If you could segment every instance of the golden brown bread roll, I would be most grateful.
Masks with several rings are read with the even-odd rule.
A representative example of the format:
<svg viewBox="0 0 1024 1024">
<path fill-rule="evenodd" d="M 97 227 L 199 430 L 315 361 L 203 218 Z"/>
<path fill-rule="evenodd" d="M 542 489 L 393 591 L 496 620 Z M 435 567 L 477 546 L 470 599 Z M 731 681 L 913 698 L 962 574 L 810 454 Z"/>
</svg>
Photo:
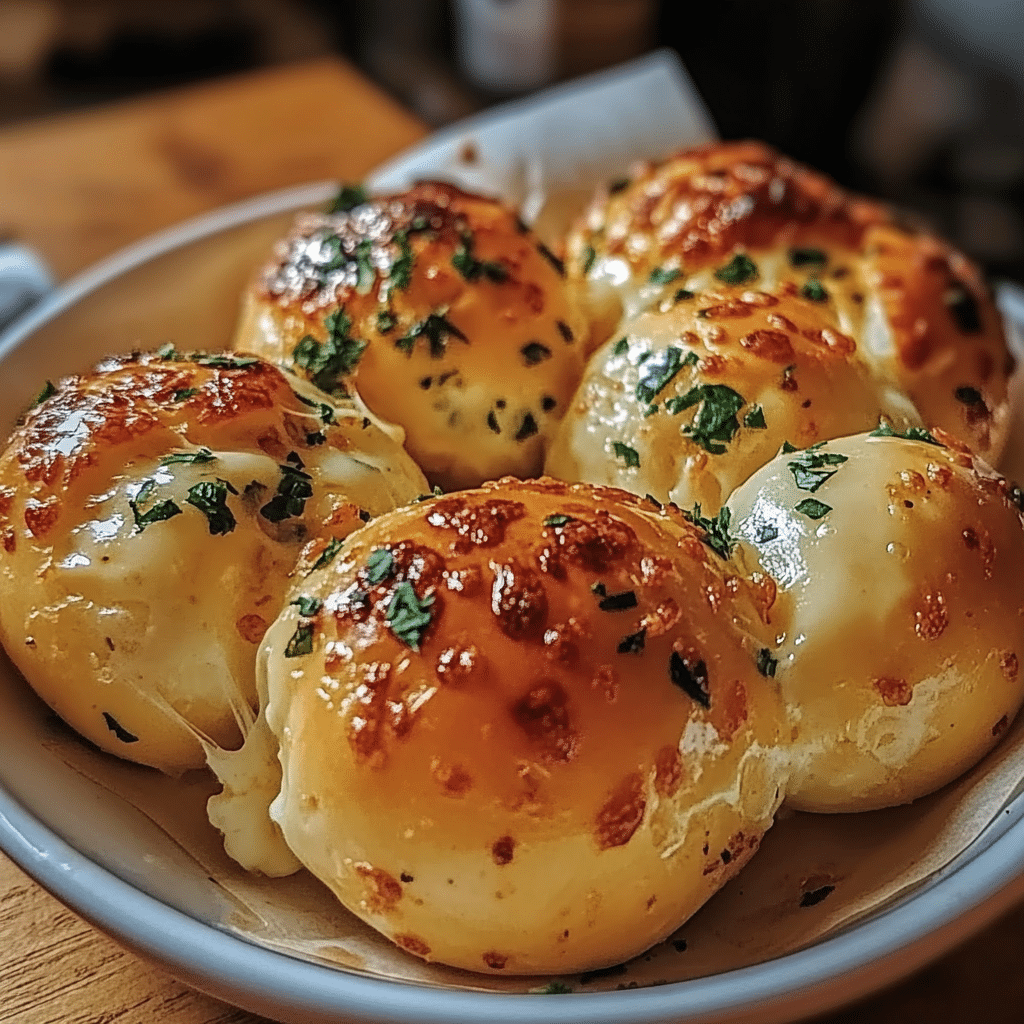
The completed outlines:
<svg viewBox="0 0 1024 1024">
<path fill-rule="evenodd" d="M 728 142 L 682 152 L 661 163 L 639 165 L 631 179 L 597 195 L 568 238 L 567 271 L 595 323 L 595 340 L 608 337 L 622 313 L 628 318 L 674 296 L 679 290 L 702 291 L 735 284 L 762 291 L 798 293 L 826 306 L 837 330 L 858 343 L 859 356 L 883 386 L 907 393 L 925 421 L 955 435 L 993 463 L 1005 446 L 1008 423 L 1007 381 L 1013 366 L 995 304 L 976 267 L 934 236 L 899 225 L 882 205 L 849 195 L 823 175 L 794 163 L 757 142 Z"/>
<path fill-rule="evenodd" d="M 546 472 L 561 479 L 615 485 L 689 508 L 698 502 L 705 513 L 716 513 L 733 489 L 773 457 L 786 440 L 804 446 L 829 438 L 873 429 L 883 415 L 901 427 L 920 422 L 909 401 L 877 385 L 866 370 L 854 339 L 842 332 L 831 306 L 783 288 L 773 293 L 752 288 L 721 286 L 710 292 L 685 291 L 623 324 L 621 337 L 607 342 L 589 361 L 585 376 L 547 457 Z"/>
<path fill-rule="evenodd" d="M 541 471 L 545 448 L 582 374 L 588 327 L 564 286 L 562 265 L 505 205 L 440 183 L 423 183 L 402 194 L 367 201 L 344 213 L 302 216 L 248 294 L 234 346 L 286 364 L 328 391 L 352 386 L 376 415 L 406 430 L 406 446 L 433 484 L 449 489 L 472 486 L 505 474 L 532 476 Z"/>
<path fill-rule="evenodd" d="M 787 800 L 801 810 L 843 812 L 905 803 L 943 786 L 980 760 L 1012 721 L 1024 694 L 1019 662 L 1024 656 L 1021 585 L 1024 545 L 1019 493 L 949 437 L 953 447 L 890 436 L 860 436 L 782 453 L 729 498 L 734 530 L 760 553 L 762 565 L 779 583 L 784 629 L 776 673 L 792 725 L 792 766 Z"/>
<path fill-rule="evenodd" d="M 643 950 L 675 929 L 752 856 L 783 794 L 776 686 L 759 673 L 774 588 L 764 577 L 754 582 L 708 546 L 714 540 L 673 511 L 615 490 L 552 482 L 504 480 L 481 489 L 424 501 L 376 520 L 335 552 L 315 544 L 304 561 L 317 567 L 293 591 L 292 602 L 265 637 L 268 720 L 281 745 L 282 790 L 270 810 L 292 851 L 348 908 L 413 954 L 478 971 L 516 973 L 574 971 L 614 964 Z"/>
<path fill-rule="evenodd" d="M 90 373 L 66 379 L 25 420 L 0 457 L 0 638 L 15 664 L 43 699 L 74 728 L 104 750 L 174 774 L 203 763 L 202 739 L 224 746 L 237 745 L 255 702 L 254 667 L 258 644 L 279 611 L 301 545 L 321 531 L 342 537 L 365 520 L 421 493 L 426 481 L 400 447 L 356 407 L 323 402 L 315 390 L 259 359 L 220 354 L 187 359 L 168 349 L 164 354 L 109 359 Z"/>
</svg>

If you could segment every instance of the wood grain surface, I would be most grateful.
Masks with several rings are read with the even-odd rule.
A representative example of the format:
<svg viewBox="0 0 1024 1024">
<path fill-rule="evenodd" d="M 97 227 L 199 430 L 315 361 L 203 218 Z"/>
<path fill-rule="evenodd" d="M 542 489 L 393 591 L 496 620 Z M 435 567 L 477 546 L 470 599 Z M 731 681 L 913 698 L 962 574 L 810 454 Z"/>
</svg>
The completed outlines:
<svg viewBox="0 0 1024 1024">
<path fill-rule="evenodd" d="M 422 137 L 424 127 L 342 62 L 324 60 L 186 89 L 0 131 L 0 233 L 20 237 L 38 249 L 62 279 L 135 239 L 194 214 L 268 190 L 323 178 L 359 179 L 370 167 Z M 259 1024 L 260 1018 L 200 995 L 122 949 L 63 907 L 0 854 L 0 1024 Z M 949 956 L 899 986 L 858 1005 L 821 1018 L 828 1024 L 958 1024 L 966 1020 L 1000 1024 L 1024 1021 L 1024 908 L 1018 908 Z"/>
</svg>

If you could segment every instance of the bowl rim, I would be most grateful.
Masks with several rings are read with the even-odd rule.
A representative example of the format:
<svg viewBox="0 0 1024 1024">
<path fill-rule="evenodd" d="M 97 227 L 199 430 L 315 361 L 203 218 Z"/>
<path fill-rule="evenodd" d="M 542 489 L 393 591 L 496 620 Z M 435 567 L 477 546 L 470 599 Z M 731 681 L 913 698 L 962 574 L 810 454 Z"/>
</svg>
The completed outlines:
<svg viewBox="0 0 1024 1024">
<path fill-rule="evenodd" d="M 365 975 L 306 961 L 256 945 L 238 935 L 203 922 L 146 893 L 90 859 L 59 836 L 0 784 L 0 849 L 49 892 L 95 926 L 201 991 L 257 1013 L 287 1015 L 281 1019 L 313 1021 L 344 1013 L 351 1024 L 499 1024 L 657 1024 L 737 1020 L 754 1011 L 761 1024 L 822 1012 L 867 994 L 913 971 L 986 925 L 1024 893 L 1024 813 L 1020 813 L 992 843 L 969 846 L 937 880 L 874 915 L 804 949 L 762 963 L 706 977 L 625 991 L 574 992 L 558 999 L 527 998 L 522 994 L 449 989 Z M 334 193 L 338 183 L 325 181 L 275 191 L 194 217 L 126 247 L 69 280 L 45 298 L 0 337 L 0 363 L 42 327 L 83 298 L 136 267 L 189 244 L 257 220 L 322 203 Z"/>
</svg>

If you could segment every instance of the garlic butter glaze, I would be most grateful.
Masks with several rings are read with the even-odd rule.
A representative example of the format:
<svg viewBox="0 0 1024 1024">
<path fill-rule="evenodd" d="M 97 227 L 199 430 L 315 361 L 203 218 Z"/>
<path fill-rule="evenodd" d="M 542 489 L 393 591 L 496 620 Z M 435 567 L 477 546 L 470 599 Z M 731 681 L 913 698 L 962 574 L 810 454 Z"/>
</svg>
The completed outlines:
<svg viewBox="0 0 1024 1024">
<path fill-rule="evenodd" d="M 316 542 L 303 560 L 309 572 L 264 640 L 270 728 L 279 740 L 284 783 L 270 811 L 291 850 L 348 908 L 414 955 L 477 971 L 515 974 L 582 970 L 614 964 L 643 951 L 676 928 L 751 857 L 785 792 L 777 737 L 780 711 L 775 684 L 758 671 L 775 590 L 764 576 L 753 579 L 708 546 L 706 535 L 673 511 L 613 489 L 506 479 L 477 490 L 427 500 L 376 520 L 335 551 Z"/>
<path fill-rule="evenodd" d="M 866 369 L 854 339 L 842 331 L 832 305 L 803 294 L 789 281 L 772 292 L 740 285 L 697 292 L 681 289 L 654 309 L 625 322 L 616 336 L 595 353 L 548 456 L 545 470 L 557 478 L 618 486 L 690 509 L 697 502 L 705 513 L 715 514 L 735 488 L 772 458 L 786 440 L 805 446 L 830 438 L 872 429 L 883 415 L 900 426 L 921 423 L 910 401 L 879 386 Z"/>
<path fill-rule="evenodd" d="M 258 644 L 280 610 L 290 574 L 303 543 L 320 532 L 341 536 L 422 491 L 424 478 L 399 446 L 356 408 L 321 402 L 315 391 L 262 360 L 219 354 L 185 357 L 169 349 L 162 354 L 108 359 L 89 374 L 65 379 L 27 416 L 0 457 L 0 638 L 13 661 L 38 694 L 75 729 L 105 751 L 175 774 L 203 763 L 202 741 L 236 746 L 255 702 L 254 665 Z"/>
<path fill-rule="evenodd" d="M 671 300 L 680 290 L 703 291 L 730 284 L 775 293 L 785 287 L 827 307 L 835 330 L 857 342 L 859 356 L 881 387 L 907 395 L 925 421 L 946 430 L 994 464 L 1005 445 L 1008 427 L 1007 379 L 1013 367 L 995 305 L 976 268 L 966 258 L 926 232 L 906 229 L 882 205 L 847 194 L 828 178 L 783 157 L 759 142 L 726 142 L 682 152 L 661 163 L 637 165 L 632 176 L 601 191 L 567 238 L 567 270 L 595 321 L 595 341 L 609 337 L 619 320 Z"/>
<path fill-rule="evenodd" d="M 842 813 L 906 803 L 953 780 L 981 759 L 1013 721 L 1024 694 L 1020 666 L 1024 653 L 1024 598 L 1021 591 L 1024 539 L 1019 508 L 1021 494 L 948 436 L 939 434 L 950 446 L 891 436 L 856 436 L 805 449 L 784 451 L 729 498 L 733 528 L 760 553 L 761 564 L 778 582 L 786 627 L 773 658 L 791 726 L 792 771 L 787 799 L 795 808 Z M 910 437 L 932 438 L 926 431 L 910 431 Z"/>
<path fill-rule="evenodd" d="M 583 371 L 589 328 L 566 288 L 562 264 L 505 205 L 440 183 L 423 183 L 400 195 L 353 202 L 351 208 L 331 214 L 302 214 L 248 295 L 235 345 L 288 365 L 327 391 L 353 387 L 376 415 L 405 429 L 407 448 L 430 480 L 448 490 L 476 485 L 505 474 L 533 476 L 540 472 L 546 447 Z"/>
</svg>

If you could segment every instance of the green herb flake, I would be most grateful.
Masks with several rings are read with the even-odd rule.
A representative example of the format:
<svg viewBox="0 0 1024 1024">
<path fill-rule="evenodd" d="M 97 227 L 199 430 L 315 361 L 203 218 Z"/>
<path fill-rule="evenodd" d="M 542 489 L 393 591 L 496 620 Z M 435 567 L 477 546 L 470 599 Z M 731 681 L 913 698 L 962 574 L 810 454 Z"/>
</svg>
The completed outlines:
<svg viewBox="0 0 1024 1024">
<path fill-rule="evenodd" d="M 726 447 L 740 427 L 737 415 L 746 403 L 743 397 L 727 386 L 702 384 L 692 388 L 683 395 L 671 398 L 664 403 L 669 413 L 676 414 L 699 403 L 700 407 L 692 422 L 684 428 L 683 433 L 711 454 L 724 454 Z"/>
<path fill-rule="evenodd" d="M 222 535 L 232 532 L 237 524 L 233 514 L 227 505 L 227 493 L 239 494 L 229 482 L 219 478 L 213 481 L 203 481 L 194 485 L 189 489 L 186 501 L 205 515 L 208 521 L 210 535 Z"/>
<path fill-rule="evenodd" d="M 623 458 L 626 468 L 639 468 L 640 464 L 639 453 L 633 448 L 623 443 L 617 441 L 613 443 L 614 454 L 618 458 Z"/>
<path fill-rule="evenodd" d="M 588 245 L 583 249 L 582 272 L 584 276 L 588 276 L 596 260 L 596 251 L 593 246 Z"/>
<path fill-rule="evenodd" d="M 894 430 L 891 425 L 883 420 L 876 429 L 869 434 L 870 437 L 890 437 L 918 441 L 944 447 L 926 428 L 912 426 L 901 432 Z"/>
<path fill-rule="evenodd" d="M 314 447 L 326 443 L 327 439 L 326 435 L 321 431 L 307 433 L 305 436 L 305 441 L 307 446 Z"/>
<path fill-rule="evenodd" d="M 556 528 L 564 526 L 569 522 L 573 521 L 573 517 L 563 514 L 555 514 L 547 516 L 543 521 L 543 526 Z"/>
<path fill-rule="evenodd" d="M 460 244 L 451 258 L 451 263 L 466 280 L 472 283 L 477 282 L 482 278 L 496 284 L 501 284 L 508 280 L 508 270 L 501 262 L 482 260 L 475 256 L 473 251 L 475 242 L 472 233 L 465 231 L 460 234 Z"/>
<path fill-rule="evenodd" d="M 973 387 L 969 386 L 960 386 L 955 389 L 954 394 L 956 400 L 967 406 L 975 406 L 984 405 L 984 400 L 980 391 Z"/>
<path fill-rule="evenodd" d="M 802 451 L 795 452 L 795 458 L 786 464 L 794 478 L 797 488 L 814 493 L 838 471 L 837 467 L 848 461 L 848 457 L 839 453 L 826 452 L 821 450 L 826 442 L 822 441 Z"/>
<path fill-rule="evenodd" d="M 369 197 L 367 191 L 362 184 L 345 184 L 341 186 L 337 194 L 328 206 L 326 212 L 330 215 L 348 212 L 367 202 Z"/>
<path fill-rule="evenodd" d="M 813 520 L 819 520 L 832 511 L 832 507 L 814 498 L 807 498 L 798 503 L 794 508 L 796 512 L 804 515 Z"/>
<path fill-rule="evenodd" d="M 313 642 L 314 626 L 309 623 L 303 623 L 298 626 L 285 647 L 284 656 L 288 658 L 293 658 L 311 654 L 313 649 Z"/>
<path fill-rule="evenodd" d="M 391 576 L 395 570 L 394 556 L 388 548 L 380 548 L 373 551 L 367 561 L 366 570 L 366 580 L 372 585 L 378 585 Z"/>
<path fill-rule="evenodd" d="M 675 268 L 657 267 L 651 271 L 649 278 L 650 284 L 661 285 L 669 284 L 678 279 L 681 273 L 679 269 Z"/>
<path fill-rule="evenodd" d="M 300 459 L 295 455 L 290 461 L 279 466 L 281 477 L 275 494 L 267 504 L 260 508 L 259 513 L 263 518 L 271 522 L 280 523 L 286 519 L 303 515 L 306 501 L 313 495 L 311 476 L 306 472 Z"/>
<path fill-rule="evenodd" d="M 176 390 L 171 397 L 174 402 L 179 402 L 184 401 L 194 396 L 199 393 L 199 388 L 189 388 Z"/>
<path fill-rule="evenodd" d="M 547 995 L 558 994 L 570 994 L 574 992 L 574 988 L 557 981 L 553 981 L 542 987 L 529 990 L 535 994 Z"/>
<path fill-rule="evenodd" d="M 612 612 L 616 612 L 628 610 L 637 607 L 638 602 L 634 590 L 629 590 L 613 594 L 608 594 L 600 600 L 598 606 L 601 611 Z"/>
<path fill-rule="evenodd" d="M 674 651 L 670 654 L 669 667 L 669 676 L 672 683 L 684 691 L 688 696 L 705 709 L 710 708 L 711 701 L 707 668 L 706 664 L 702 659 L 692 666 L 686 662 L 678 652 Z"/>
<path fill-rule="evenodd" d="M 156 481 L 151 478 L 144 481 L 134 500 L 129 500 L 129 506 L 133 514 L 135 525 L 140 533 L 149 526 L 157 522 L 168 520 L 177 515 L 181 514 L 182 510 L 173 500 L 169 499 L 157 503 L 144 512 L 141 510 L 156 488 Z"/>
<path fill-rule="evenodd" d="M 795 268 L 808 267 L 822 268 L 828 263 L 828 256 L 824 251 L 816 248 L 802 247 L 790 248 L 788 253 L 790 265 Z"/>
<path fill-rule="evenodd" d="M 730 534 L 731 516 L 730 509 L 725 505 L 716 516 L 709 518 L 702 515 L 701 505 L 697 502 L 691 511 L 683 511 L 684 518 L 690 523 L 704 531 L 703 542 L 723 559 L 729 559 L 735 546 L 739 539 Z"/>
<path fill-rule="evenodd" d="M 304 617 L 311 617 L 317 614 L 322 607 L 322 601 L 317 598 L 309 596 L 300 596 L 289 603 L 298 607 L 300 615 Z"/>
<path fill-rule="evenodd" d="M 245 369 L 261 363 L 258 357 L 239 355 L 231 353 L 198 353 L 193 356 L 193 362 L 206 368 L 227 369 Z"/>
<path fill-rule="evenodd" d="M 174 344 L 169 341 L 156 350 L 156 354 L 159 359 L 166 361 L 180 361 L 182 357 L 178 352 Z"/>
<path fill-rule="evenodd" d="M 628 337 L 621 337 L 615 344 L 613 348 L 613 355 L 618 357 L 624 355 L 628 352 L 629 346 Z"/>
<path fill-rule="evenodd" d="M 386 612 L 385 619 L 393 634 L 403 643 L 418 653 L 424 632 L 432 620 L 430 609 L 434 602 L 434 595 L 428 595 L 421 601 L 417 596 L 411 582 L 407 580 L 398 584 Z"/>
<path fill-rule="evenodd" d="M 306 371 L 313 384 L 328 393 L 345 392 L 341 378 L 351 373 L 357 365 L 368 344 L 351 336 L 352 322 L 343 308 L 328 315 L 323 322 L 327 336 L 322 342 L 310 335 L 304 336 L 296 346 L 291 359 L 295 365 Z"/>
<path fill-rule="evenodd" d="M 593 583 L 590 588 L 592 593 L 598 596 L 603 597 L 607 595 L 607 591 L 605 584 L 599 581 Z"/>
<path fill-rule="evenodd" d="M 389 271 L 389 296 L 392 289 L 406 290 L 410 285 L 412 278 L 412 273 L 415 263 L 415 257 L 409 241 L 407 231 L 397 231 L 394 237 L 394 241 L 399 251 L 397 256 L 392 261 Z"/>
<path fill-rule="evenodd" d="M 624 637 L 618 644 L 617 649 L 617 654 L 639 654 L 644 650 L 646 638 L 646 628 L 641 628 L 640 630 Z"/>
<path fill-rule="evenodd" d="M 398 320 L 396 316 L 391 312 L 386 310 L 378 313 L 376 320 L 376 326 L 378 331 L 383 334 L 387 334 L 397 326 Z"/>
<path fill-rule="evenodd" d="M 33 407 L 38 406 L 55 394 L 57 390 L 54 384 L 50 380 L 46 380 L 44 385 L 32 403 Z"/>
<path fill-rule="evenodd" d="M 696 293 L 688 289 L 680 288 L 674 294 L 673 298 L 675 302 L 686 301 L 694 298 Z"/>
<path fill-rule="evenodd" d="M 727 284 L 736 285 L 746 283 L 755 279 L 759 273 L 756 265 L 746 254 L 738 253 L 733 256 L 729 263 L 717 269 L 714 274 L 715 278 Z"/>
<path fill-rule="evenodd" d="M 757 429 L 766 429 L 767 426 L 762 406 L 759 404 L 753 404 L 744 417 L 743 421 L 743 425 L 748 428 Z"/>
<path fill-rule="evenodd" d="M 326 567 L 331 564 L 343 546 L 343 541 L 333 537 L 328 543 L 323 551 L 309 571 L 312 572 Z"/>
<path fill-rule="evenodd" d="M 175 464 L 204 464 L 215 461 L 216 457 L 209 448 L 203 447 L 194 452 L 178 452 L 172 453 L 162 458 L 160 464 L 164 466 Z"/>
<path fill-rule="evenodd" d="M 446 354 L 448 341 L 451 337 L 468 344 L 467 336 L 447 318 L 447 307 L 429 315 L 411 328 L 407 334 L 395 342 L 395 347 L 411 356 L 417 340 L 421 337 L 427 338 L 430 356 L 438 360 Z"/>
<path fill-rule="evenodd" d="M 672 346 L 652 355 L 645 363 L 642 377 L 637 384 L 635 392 L 637 400 L 646 404 L 653 402 L 655 398 L 668 384 L 684 365 L 683 349 Z"/>
<path fill-rule="evenodd" d="M 756 662 L 758 672 L 763 676 L 775 678 L 778 662 L 772 655 L 769 648 L 761 648 L 758 652 Z"/>
<path fill-rule="evenodd" d="M 819 280 L 815 278 L 810 278 L 800 289 L 800 296 L 814 302 L 826 302 L 829 298 L 829 294 L 826 289 L 822 286 Z"/>
<path fill-rule="evenodd" d="M 538 251 L 549 263 L 561 277 L 565 277 L 565 267 L 564 263 L 547 245 L 539 241 L 536 245 Z"/>
</svg>

